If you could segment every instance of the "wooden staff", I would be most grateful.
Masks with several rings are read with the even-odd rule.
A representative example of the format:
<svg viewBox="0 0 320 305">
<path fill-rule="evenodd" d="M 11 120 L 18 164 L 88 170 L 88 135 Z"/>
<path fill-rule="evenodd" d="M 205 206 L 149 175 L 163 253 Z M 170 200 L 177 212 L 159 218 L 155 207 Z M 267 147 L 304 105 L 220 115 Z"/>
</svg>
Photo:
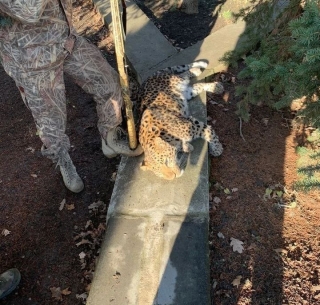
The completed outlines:
<svg viewBox="0 0 320 305">
<path fill-rule="evenodd" d="M 127 122 L 129 141 L 129 145 L 131 149 L 135 149 L 137 146 L 137 139 L 134 120 L 132 109 L 132 103 L 130 97 L 129 84 L 129 80 L 126 67 L 127 67 L 125 54 L 124 41 L 124 35 L 123 24 L 121 18 L 119 0 L 110 0 L 111 6 L 111 11 L 113 28 L 113 32 L 115 48 L 116 57 L 122 93 L 122 96 L 124 101 L 126 114 L 127 118 Z"/>
</svg>

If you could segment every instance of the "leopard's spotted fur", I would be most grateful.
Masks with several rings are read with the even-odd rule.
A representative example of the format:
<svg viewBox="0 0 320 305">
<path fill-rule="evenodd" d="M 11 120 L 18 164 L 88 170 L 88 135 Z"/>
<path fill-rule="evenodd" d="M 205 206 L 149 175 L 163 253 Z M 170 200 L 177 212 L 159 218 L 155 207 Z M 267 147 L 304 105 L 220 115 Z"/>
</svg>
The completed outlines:
<svg viewBox="0 0 320 305">
<path fill-rule="evenodd" d="M 203 91 L 207 91 L 219 94 L 223 92 L 223 87 L 219 82 L 190 84 L 190 78 L 200 75 L 202 71 L 207 65 L 203 60 L 186 65 L 172 67 L 161 70 L 157 72 L 143 83 L 139 91 L 140 111 L 142 115 L 139 128 L 139 141 L 144 151 L 144 160 L 141 165 L 142 170 L 151 170 L 158 176 L 170 180 L 182 175 L 181 162 L 178 156 L 183 152 L 187 153 L 192 151 L 193 147 L 190 143 L 193 139 L 202 138 L 209 143 L 209 151 L 212 156 L 219 156 L 223 149 L 217 136 L 210 126 L 190 116 L 188 106 L 188 101 L 199 94 Z"/>
</svg>

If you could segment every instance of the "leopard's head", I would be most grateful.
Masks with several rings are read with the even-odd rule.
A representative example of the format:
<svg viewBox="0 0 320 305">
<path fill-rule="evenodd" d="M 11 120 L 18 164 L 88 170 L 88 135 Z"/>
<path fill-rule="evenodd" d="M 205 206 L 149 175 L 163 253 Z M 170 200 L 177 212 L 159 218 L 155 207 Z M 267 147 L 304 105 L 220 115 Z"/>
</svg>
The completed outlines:
<svg viewBox="0 0 320 305">
<path fill-rule="evenodd" d="M 172 180 L 179 177 L 183 174 L 183 169 L 182 171 L 176 161 L 176 157 L 177 152 L 176 148 L 172 146 L 168 143 L 163 140 L 158 136 L 154 141 L 153 145 L 148 148 L 150 149 L 145 149 L 145 158 L 140 167 L 143 171 L 149 170 L 154 172 L 154 174 L 161 178 L 168 180 Z"/>
<path fill-rule="evenodd" d="M 168 180 L 172 180 L 179 177 L 183 174 L 183 170 L 182 170 L 176 165 L 172 167 L 167 166 L 169 165 L 156 163 L 151 163 L 143 161 L 141 165 L 141 169 L 145 171 L 149 170 L 153 171 L 155 175 L 161 178 Z"/>
</svg>

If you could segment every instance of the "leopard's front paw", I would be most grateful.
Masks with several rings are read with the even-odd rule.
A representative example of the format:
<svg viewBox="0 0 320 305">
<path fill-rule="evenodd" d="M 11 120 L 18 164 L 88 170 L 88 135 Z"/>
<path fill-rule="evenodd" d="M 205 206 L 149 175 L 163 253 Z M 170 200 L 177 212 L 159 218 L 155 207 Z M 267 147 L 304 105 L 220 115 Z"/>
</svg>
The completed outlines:
<svg viewBox="0 0 320 305">
<path fill-rule="evenodd" d="M 187 142 L 183 142 L 182 144 L 182 148 L 183 152 L 188 153 L 192 152 L 194 149 L 193 145 L 191 145 L 191 144 Z"/>
</svg>

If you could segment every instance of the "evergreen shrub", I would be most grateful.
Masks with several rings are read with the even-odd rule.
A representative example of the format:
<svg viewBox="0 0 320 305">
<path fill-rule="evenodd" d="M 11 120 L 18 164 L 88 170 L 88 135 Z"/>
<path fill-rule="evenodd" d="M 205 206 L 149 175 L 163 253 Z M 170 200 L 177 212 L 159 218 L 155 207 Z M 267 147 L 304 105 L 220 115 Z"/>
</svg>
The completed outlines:
<svg viewBox="0 0 320 305">
<path fill-rule="evenodd" d="M 320 102 L 319 98 L 320 74 L 320 0 L 291 0 L 286 8 L 276 18 L 272 18 L 279 1 L 258 2 L 254 9 L 241 11 L 238 17 L 244 17 L 248 25 L 245 33 L 249 39 L 241 48 L 226 54 L 223 60 L 232 64 L 244 56 L 245 67 L 239 74 L 239 78 L 250 80 L 246 87 L 238 86 L 235 93 L 242 98 L 238 105 L 238 113 L 245 121 L 249 120 L 250 104 L 264 103 L 277 109 L 289 107 L 294 100 L 303 99 L 304 105 L 296 115 L 302 118 L 315 127 L 320 129 Z M 270 20 L 267 27 L 265 20 Z"/>
</svg>

